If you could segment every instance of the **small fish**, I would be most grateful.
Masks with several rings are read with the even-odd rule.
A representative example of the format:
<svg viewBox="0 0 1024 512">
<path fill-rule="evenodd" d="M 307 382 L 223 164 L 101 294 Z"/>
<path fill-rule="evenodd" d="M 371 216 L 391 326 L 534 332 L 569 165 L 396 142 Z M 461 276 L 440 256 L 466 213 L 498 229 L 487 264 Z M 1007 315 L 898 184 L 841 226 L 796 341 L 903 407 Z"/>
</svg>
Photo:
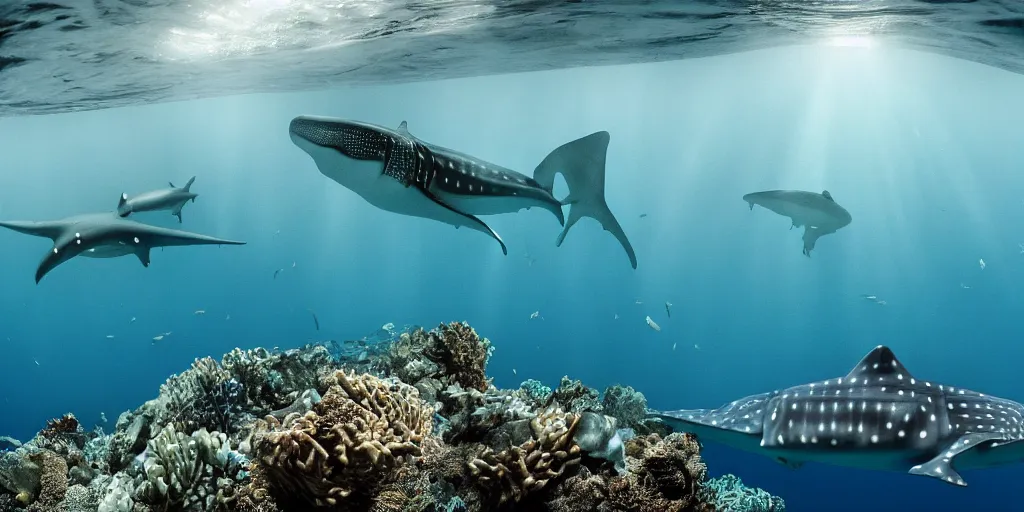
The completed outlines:
<svg viewBox="0 0 1024 512">
<path fill-rule="evenodd" d="M 292 266 L 290 267 L 292 268 L 296 268 L 297 262 L 293 262 Z"/>
<path fill-rule="evenodd" d="M 318 319 L 315 313 L 310 310 L 309 311 L 311 314 L 315 324 L 316 330 L 319 331 L 320 327 Z"/>
<path fill-rule="evenodd" d="M 515 368 L 513 368 L 512 371 L 514 375 L 517 375 L 517 372 Z"/>
<path fill-rule="evenodd" d="M 116 337 L 113 335 L 108 335 L 107 334 L 106 339 L 113 339 Z"/>
<path fill-rule="evenodd" d="M 671 316 L 671 309 L 672 305 L 670 302 L 666 302 L 665 305 L 666 312 L 668 317 L 670 318 Z"/>
<path fill-rule="evenodd" d="M 876 301 L 877 299 L 878 298 L 874 295 L 868 295 L 864 294 L 866 295 L 862 295 L 862 298 L 866 300 L 872 301 Z"/>
<path fill-rule="evenodd" d="M 700 350 L 700 349 L 699 345 L 695 344 L 694 343 L 694 347 L 696 350 Z"/>
<path fill-rule="evenodd" d="M 135 322 L 136 321 L 136 317 L 132 317 L 129 322 L 129 324 L 131 324 Z"/>
<path fill-rule="evenodd" d="M 677 343 L 673 343 L 672 348 L 673 351 L 675 351 L 677 347 Z"/>
<path fill-rule="evenodd" d="M 155 342 L 163 340 L 165 336 L 163 335 L 159 335 L 152 338 L 153 342 Z"/>
<path fill-rule="evenodd" d="M 971 288 L 970 286 L 963 283 L 960 283 L 961 288 L 965 289 L 969 289 Z"/>
<path fill-rule="evenodd" d="M 225 320 L 229 320 L 231 319 L 231 315 L 229 314 L 227 314 Z"/>
<path fill-rule="evenodd" d="M 281 230 L 277 230 L 272 234 L 276 236 L 277 235 L 281 233 Z"/>
<path fill-rule="evenodd" d="M 200 316 L 205 315 L 206 312 L 207 311 L 199 309 L 201 310 L 196 310 L 194 313 L 194 315 Z"/>
<path fill-rule="evenodd" d="M 276 278 L 280 272 L 284 270 L 285 269 L 278 269 L 274 271 L 273 278 L 274 279 L 276 280 Z"/>
<path fill-rule="evenodd" d="M 647 213 L 643 213 L 639 215 L 639 218 L 645 218 L 649 215 Z"/>
<path fill-rule="evenodd" d="M 534 311 L 530 316 L 530 320 L 535 319 L 539 317 L 540 315 L 539 311 Z"/>
<path fill-rule="evenodd" d="M 616 313 L 615 313 L 613 318 L 614 320 L 618 320 L 620 318 L 618 314 Z"/>
<path fill-rule="evenodd" d="M 40 363 L 36 360 L 34 360 L 34 363 L 38 366 L 40 366 Z"/>
<path fill-rule="evenodd" d="M 662 331 L 661 330 L 660 326 L 649 316 L 646 317 L 646 322 L 649 326 L 649 327 L 658 332 Z"/>
<path fill-rule="evenodd" d="M 641 300 L 637 299 L 636 298 L 635 303 L 636 305 L 640 305 L 644 303 Z"/>
<path fill-rule="evenodd" d="M 984 260 L 983 259 L 979 259 L 979 261 L 980 269 L 983 270 L 986 268 L 986 264 Z"/>
</svg>

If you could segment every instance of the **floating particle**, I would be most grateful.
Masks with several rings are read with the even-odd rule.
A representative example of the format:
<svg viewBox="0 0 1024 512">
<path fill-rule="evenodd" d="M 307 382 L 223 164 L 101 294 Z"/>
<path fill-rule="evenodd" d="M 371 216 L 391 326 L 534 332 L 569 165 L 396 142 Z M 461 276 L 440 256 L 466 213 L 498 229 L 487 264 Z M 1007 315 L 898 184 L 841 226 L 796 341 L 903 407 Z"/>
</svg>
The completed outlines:
<svg viewBox="0 0 1024 512">
<path fill-rule="evenodd" d="M 672 348 L 673 351 L 675 351 L 677 347 L 677 343 L 673 343 Z"/>
<path fill-rule="evenodd" d="M 981 270 L 983 270 L 986 268 L 986 264 L 984 260 L 983 259 L 979 259 L 979 265 Z"/>
<path fill-rule="evenodd" d="M 530 320 L 535 319 L 539 317 L 540 315 L 539 311 L 534 311 L 530 316 Z"/>
<path fill-rule="evenodd" d="M 970 289 L 970 286 L 963 283 L 960 283 L 961 288 L 964 289 Z"/>
<path fill-rule="evenodd" d="M 200 310 L 196 310 L 194 313 L 194 315 L 199 316 L 205 315 L 206 311 L 201 309 Z"/>
<path fill-rule="evenodd" d="M 293 263 L 291 267 L 294 268 L 296 268 L 297 262 L 292 261 L 294 262 Z"/>
<path fill-rule="evenodd" d="M 618 314 L 616 312 L 613 317 L 614 320 L 618 320 L 620 318 Z"/>
<path fill-rule="evenodd" d="M 641 300 L 637 299 L 636 298 L 635 303 L 636 305 L 640 305 L 644 303 Z"/>
<path fill-rule="evenodd" d="M 649 327 L 658 332 L 662 331 L 661 330 L 660 326 L 649 316 L 646 317 L 646 322 L 649 326 Z"/>
<path fill-rule="evenodd" d="M 108 335 L 107 334 L 106 339 L 113 339 L 116 337 L 113 335 Z"/>
<path fill-rule="evenodd" d="M 231 319 L 231 315 L 229 314 L 227 314 L 225 318 L 225 320 L 229 320 Z"/>
<path fill-rule="evenodd" d="M 694 344 L 694 349 L 699 350 L 700 350 L 700 348 L 698 344 Z"/>
<path fill-rule="evenodd" d="M 513 368 L 512 371 L 513 374 L 516 375 L 517 375 L 517 372 L 515 368 Z"/>
</svg>

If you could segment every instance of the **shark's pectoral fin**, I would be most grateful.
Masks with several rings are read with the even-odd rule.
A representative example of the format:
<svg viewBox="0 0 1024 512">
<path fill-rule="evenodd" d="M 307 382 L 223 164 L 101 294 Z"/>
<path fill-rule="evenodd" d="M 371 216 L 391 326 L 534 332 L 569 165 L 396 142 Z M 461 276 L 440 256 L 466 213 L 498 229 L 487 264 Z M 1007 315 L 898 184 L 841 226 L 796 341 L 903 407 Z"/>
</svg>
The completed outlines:
<svg viewBox="0 0 1024 512">
<path fill-rule="evenodd" d="M 909 474 L 933 477 L 958 486 L 967 486 L 966 482 L 953 467 L 952 462 L 957 455 L 988 441 L 995 441 L 1003 438 L 1003 434 L 993 433 L 973 433 L 961 437 L 948 448 L 932 459 L 922 464 L 915 466 L 909 470 Z"/>
<path fill-rule="evenodd" d="M 186 203 L 184 202 L 180 204 L 172 211 L 172 215 L 177 217 L 179 221 L 179 223 L 182 223 L 182 216 L 181 211 L 183 207 Z"/>
<path fill-rule="evenodd" d="M 148 267 L 150 264 L 150 248 L 141 246 L 136 248 L 135 253 L 141 263 L 144 267 Z"/>
<path fill-rule="evenodd" d="M 497 241 L 500 245 L 504 255 L 507 255 L 507 247 L 499 235 L 484 222 L 478 218 L 470 214 L 465 213 L 450 205 L 440 198 L 435 195 L 428 189 L 418 186 L 419 190 L 436 204 L 468 220 L 471 224 L 476 225 L 479 230 L 488 234 Z"/>
</svg>

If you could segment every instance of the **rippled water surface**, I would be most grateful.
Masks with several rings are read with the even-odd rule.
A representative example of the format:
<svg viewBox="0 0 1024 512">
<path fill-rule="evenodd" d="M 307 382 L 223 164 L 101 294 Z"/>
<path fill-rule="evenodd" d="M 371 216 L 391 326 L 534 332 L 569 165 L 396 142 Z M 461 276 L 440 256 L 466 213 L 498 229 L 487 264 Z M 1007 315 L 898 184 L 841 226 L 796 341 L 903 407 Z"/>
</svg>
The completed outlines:
<svg viewBox="0 0 1024 512">
<path fill-rule="evenodd" d="M 336 85 L 427 80 L 566 67 L 645 62 L 705 56 L 787 44 L 813 43 L 911 47 L 981 62 L 1016 72 L 1024 71 L 1024 2 L 994 0 L 696 1 L 572 0 L 484 1 L 452 0 L 409 2 L 390 0 L 66 0 L 62 2 L 3 1 L 0 7 L 0 116 L 63 112 L 241 93 L 316 89 Z"/>
</svg>

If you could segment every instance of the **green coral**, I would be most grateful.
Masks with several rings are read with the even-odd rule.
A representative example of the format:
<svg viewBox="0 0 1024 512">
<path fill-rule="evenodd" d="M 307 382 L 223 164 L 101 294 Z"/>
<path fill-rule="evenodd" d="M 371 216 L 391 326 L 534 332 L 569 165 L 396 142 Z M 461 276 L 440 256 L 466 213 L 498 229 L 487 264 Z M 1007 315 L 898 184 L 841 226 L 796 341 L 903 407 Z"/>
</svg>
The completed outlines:
<svg viewBox="0 0 1024 512">
<path fill-rule="evenodd" d="M 704 497 L 715 506 L 715 510 L 723 512 L 785 512 L 785 502 L 780 498 L 772 495 L 762 489 L 746 487 L 739 478 L 731 474 L 726 475 L 706 481 L 703 490 Z"/>
</svg>

